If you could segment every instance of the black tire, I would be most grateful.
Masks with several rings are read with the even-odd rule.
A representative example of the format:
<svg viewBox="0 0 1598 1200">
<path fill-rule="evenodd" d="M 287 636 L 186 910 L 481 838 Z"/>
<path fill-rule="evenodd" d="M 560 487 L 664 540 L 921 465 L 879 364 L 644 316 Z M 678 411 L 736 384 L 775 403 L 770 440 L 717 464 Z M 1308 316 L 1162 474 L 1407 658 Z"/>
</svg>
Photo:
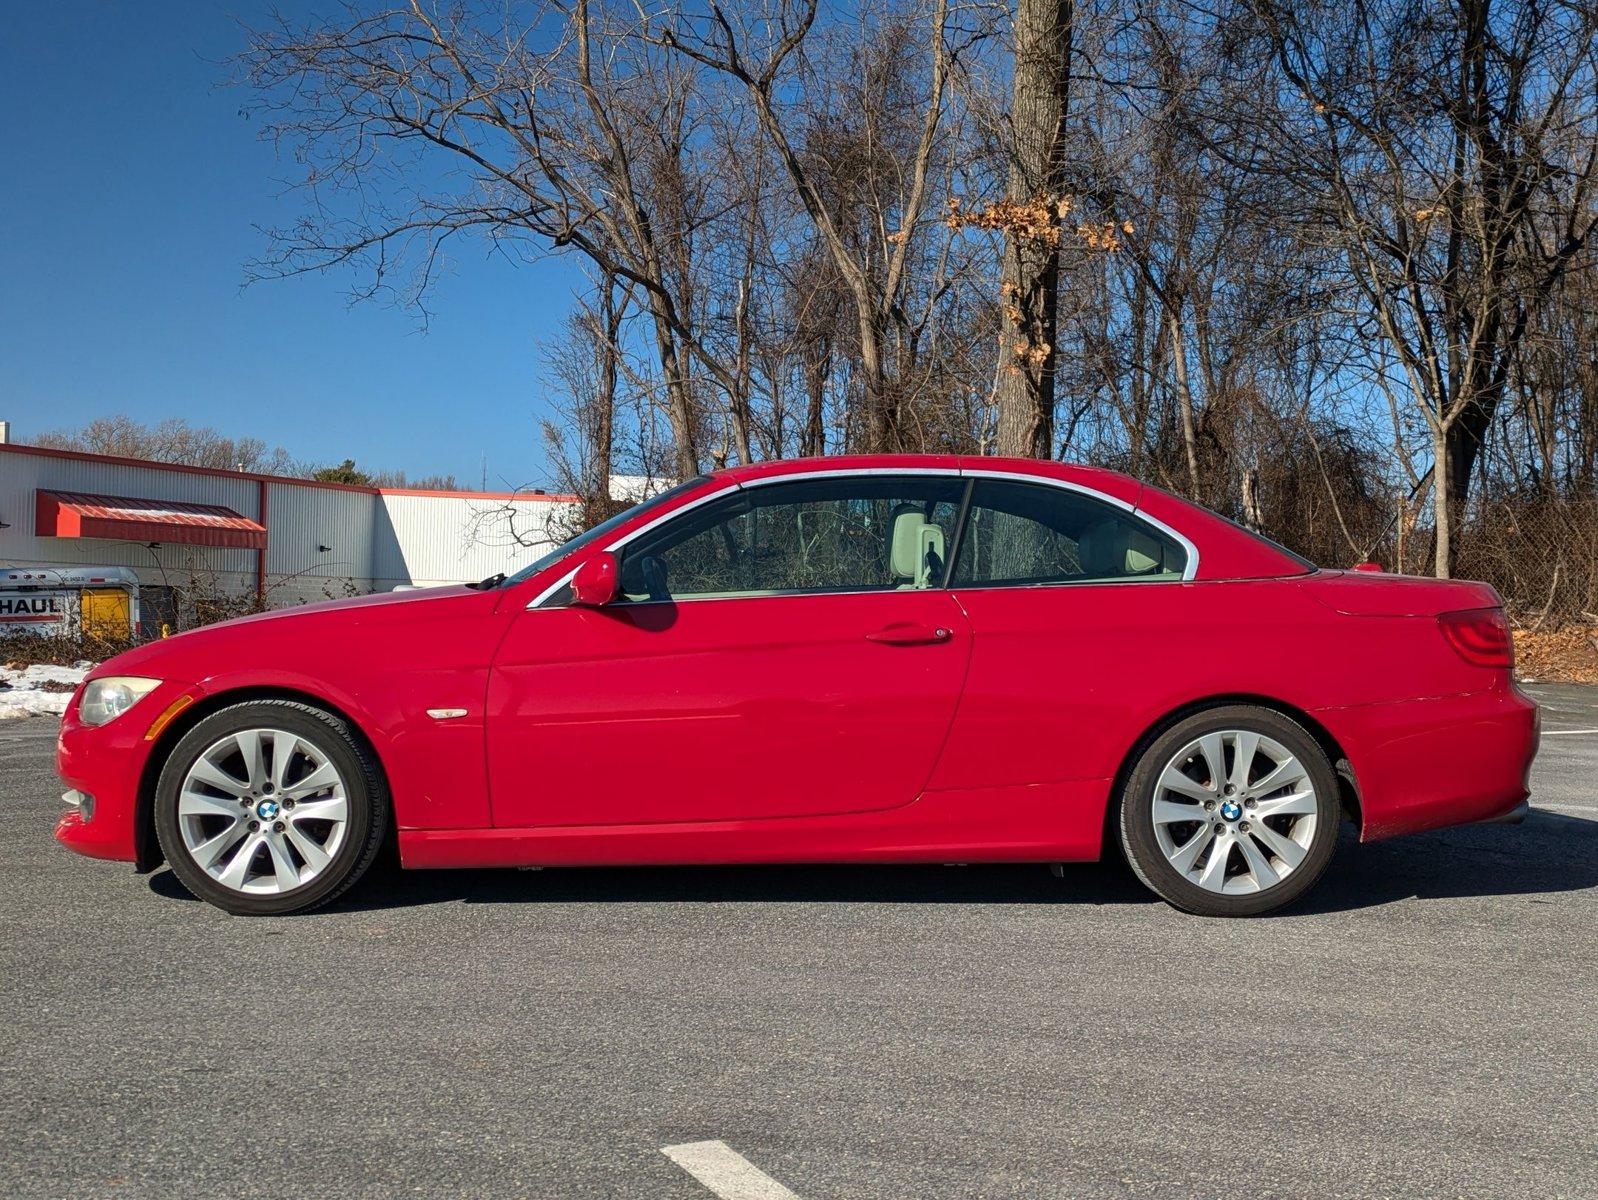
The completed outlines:
<svg viewBox="0 0 1598 1200">
<path fill-rule="evenodd" d="M 1144 745 L 1117 799 L 1120 843 L 1135 874 L 1147 887 L 1176 908 L 1199 915 L 1230 917 L 1252 916 L 1278 910 L 1300 898 L 1318 882 L 1334 854 L 1339 834 L 1341 804 L 1337 776 L 1323 748 L 1301 725 L 1277 711 L 1254 705 L 1230 705 L 1201 711 L 1174 724 Z M 1159 777 L 1177 754 L 1201 737 L 1226 730 L 1262 734 L 1288 750 L 1304 768 L 1315 793 L 1315 824 L 1304 859 L 1272 885 L 1253 892 L 1231 895 L 1207 889 L 1190 880 L 1169 861 L 1156 835 L 1153 811 Z M 1240 849 L 1230 861 L 1233 872 L 1246 865 Z M 1265 849 L 1259 841 L 1250 844 L 1256 849 Z"/>
<path fill-rule="evenodd" d="M 384 844 L 389 824 L 390 803 L 386 782 L 374 755 L 344 719 L 310 705 L 287 700 L 258 700 L 238 703 L 208 715 L 177 741 L 162 767 L 154 799 L 155 830 L 166 860 L 179 881 L 194 896 L 235 915 L 279 915 L 308 911 L 328 903 L 354 885 L 374 862 Z M 311 741 L 336 769 L 344 786 L 347 812 L 344 837 L 331 859 L 307 882 L 276 894 L 251 895 L 231 888 L 212 878 L 191 856 L 179 827 L 178 798 L 184 780 L 201 755 L 222 738 L 253 729 L 283 730 Z"/>
</svg>

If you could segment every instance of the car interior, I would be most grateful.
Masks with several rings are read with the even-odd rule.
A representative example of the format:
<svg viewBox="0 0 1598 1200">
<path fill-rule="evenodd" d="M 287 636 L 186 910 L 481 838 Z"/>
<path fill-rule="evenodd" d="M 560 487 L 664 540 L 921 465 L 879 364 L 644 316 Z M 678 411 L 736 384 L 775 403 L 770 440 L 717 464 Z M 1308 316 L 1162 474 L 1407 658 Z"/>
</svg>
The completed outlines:
<svg viewBox="0 0 1598 1200">
<path fill-rule="evenodd" d="M 1181 580 L 1186 558 L 1181 548 L 1140 521 L 1090 497 L 1045 486 L 978 480 L 959 545 L 955 545 L 962 486 L 944 481 L 931 493 L 910 481 L 871 480 L 819 488 L 813 483 L 752 489 L 671 523 L 622 551 L 621 588 L 624 601 L 637 603 L 945 587 Z"/>
</svg>

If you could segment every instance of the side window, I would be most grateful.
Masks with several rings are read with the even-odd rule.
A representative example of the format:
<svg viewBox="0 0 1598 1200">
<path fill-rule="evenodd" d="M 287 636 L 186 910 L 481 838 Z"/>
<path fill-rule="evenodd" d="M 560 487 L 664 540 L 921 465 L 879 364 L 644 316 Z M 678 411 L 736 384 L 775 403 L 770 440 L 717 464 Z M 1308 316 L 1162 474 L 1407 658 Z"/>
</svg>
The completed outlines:
<svg viewBox="0 0 1598 1200">
<path fill-rule="evenodd" d="M 982 479 L 975 482 L 969 517 L 953 574 L 954 586 L 1012 585 L 1143 580 L 1166 581 L 1182 579 L 1187 555 L 1177 543 L 1131 514 L 1079 493 L 1050 486 Z"/>
<path fill-rule="evenodd" d="M 634 602 L 941 587 L 964 483 L 955 477 L 863 475 L 757 486 L 683 516 L 627 546 L 622 552 L 621 587 L 625 598 Z"/>
</svg>

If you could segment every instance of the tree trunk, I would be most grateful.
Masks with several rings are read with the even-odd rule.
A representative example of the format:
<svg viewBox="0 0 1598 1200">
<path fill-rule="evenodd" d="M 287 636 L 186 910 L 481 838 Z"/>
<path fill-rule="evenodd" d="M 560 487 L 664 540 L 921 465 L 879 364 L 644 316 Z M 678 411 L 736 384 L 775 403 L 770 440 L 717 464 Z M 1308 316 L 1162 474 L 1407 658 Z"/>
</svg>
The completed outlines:
<svg viewBox="0 0 1598 1200">
<path fill-rule="evenodd" d="M 1401 498 L 1398 504 L 1396 546 L 1394 571 L 1401 574 L 1406 573 L 1408 536 L 1413 523 L 1410 502 Z"/>
<path fill-rule="evenodd" d="M 617 302 L 614 277 L 607 277 L 600 290 L 600 312 L 597 320 L 591 319 L 596 337 L 600 343 L 599 390 L 593 401 L 593 440 L 587 502 L 590 512 L 589 526 L 609 517 L 612 507 L 610 481 L 613 469 L 615 411 L 619 374 L 619 342 L 622 308 Z"/>
<path fill-rule="evenodd" d="M 803 362 L 803 369 L 807 398 L 806 418 L 801 434 L 799 454 L 803 457 L 822 456 L 825 452 L 825 402 L 831 356 L 827 342 L 821 341 L 812 348 L 807 348 Z"/>
<path fill-rule="evenodd" d="M 867 444 L 864 448 L 869 453 L 893 453 L 905 449 L 900 443 L 900 424 L 896 397 L 887 377 L 881 331 L 873 321 L 871 311 L 865 303 L 860 303 L 858 323 L 863 387 L 862 399 L 865 411 Z"/>
<path fill-rule="evenodd" d="M 1180 306 L 1168 318 L 1175 390 L 1189 484 L 1189 498 L 1197 501 L 1201 500 L 1198 459 L 1197 455 L 1195 410 L 1187 366 L 1185 341 L 1181 323 Z"/>
<path fill-rule="evenodd" d="M 654 327 L 666 393 L 668 418 L 674 440 L 674 461 L 677 483 L 695 477 L 701 468 L 694 408 L 673 328 L 662 313 L 654 311 Z M 652 311 L 657 307 L 657 300 L 651 298 Z"/>
<path fill-rule="evenodd" d="M 1453 487 L 1450 478 L 1450 453 L 1447 430 L 1434 430 L 1433 437 L 1434 463 L 1433 486 L 1435 540 L 1434 575 L 1442 579 L 1451 578 L 1453 543 Z"/>
<path fill-rule="evenodd" d="M 1474 400 L 1466 405 L 1451 424 L 1447 433 L 1449 465 L 1448 477 L 1452 508 L 1457 521 L 1464 513 L 1472 481 L 1493 416 L 1497 408 L 1496 397 L 1490 396 L 1482 400 Z"/>
<path fill-rule="evenodd" d="M 1266 527 L 1259 497 L 1260 472 L 1255 468 L 1244 468 L 1241 477 L 1241 501 L 1245 524 L 1251 529 L 1258 531 Z"/>
<path fill-rule="evenodd" d="M 748 465 L 752 460 L 750 437 L 751 412 L 750 407 L 750 394 L 752 374 L 751 345 L 748 315 L 750 284 L 747 276 L 739 281 L 735 314 L 737 341 L 735 368 L 736 387 L 729 396 L 730 412 L 734 446 L 741 465 Z"/>
<path fill-rule="evenodd" d="M 1060 249 L 1058 237 L 1044 238 L 1018 227 L 1007 232 L 1001 279 L 1001 327 L 997 392 L 997 449 L 1000 454 L 1052 458 Z M 1073 0 L 1017 0 L 1014 24 L 1015 47 L 1008 199 L 1017 205 L 1045 204 L 1051 212 L 1051 231 L 1058 236 L 1065 188 L 1064 138 L 1071 66 Z"/>
</svg>

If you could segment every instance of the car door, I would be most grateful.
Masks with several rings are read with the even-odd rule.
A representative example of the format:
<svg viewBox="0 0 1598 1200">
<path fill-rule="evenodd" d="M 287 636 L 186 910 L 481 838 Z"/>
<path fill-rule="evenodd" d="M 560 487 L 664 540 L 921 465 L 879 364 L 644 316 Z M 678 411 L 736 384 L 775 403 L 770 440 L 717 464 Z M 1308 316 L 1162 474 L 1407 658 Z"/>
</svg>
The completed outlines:
<svg viewBox="0 0 1598 1200">
<path fill-rule="evenodd" d="M 920 795 L 948 731 L 970 652 L 969 627 L 942 582 L 964 485 L 950 474 L 816 476 L 751 484 L 649 530 L 620 547 L 622 598 L 602 608 L 572 607 L 562 592 L 516 617 L 493 663 L 488 698 L 488 752 L 495 825 L 513 827 L 727 821 L 861 812 L 905 805 Z"/>
<path fill-rule="evenodd" d="M 1184 581 L 1194 560 L 1190 545 L 1116 501 L 1055 483 L 979 477 L 973 479 L 969 511 L 951 573 L 951 589 L 974 629 L 972 657 L 961 707 L 930 787 L 940 790 L 1022 787 L 1108 777 L 1143 726 L 1136 724 L 1150 707 L 1160 712 L 1166 690 L 1182 683 L 1184 657 L 1197 651 L 1181 637 L 1182 614 L 1193 595 Z"/>
</svg>

